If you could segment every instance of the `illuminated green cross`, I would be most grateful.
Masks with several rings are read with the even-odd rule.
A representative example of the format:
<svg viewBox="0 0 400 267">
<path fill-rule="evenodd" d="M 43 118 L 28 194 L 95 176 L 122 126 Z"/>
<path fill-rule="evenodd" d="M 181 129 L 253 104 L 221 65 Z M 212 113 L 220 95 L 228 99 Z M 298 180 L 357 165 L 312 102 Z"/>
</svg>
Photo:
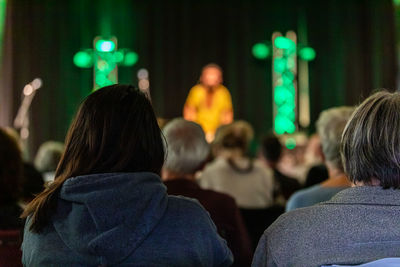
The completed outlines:
<svg viewBox="0 0 400 267">
<path fill-rule="evenodd" d="M 94 90 L 106 86 L 118 83 L 118 65 L 125 66 L 133 66 L 138 60 L 138 56 L 135 52 L 125 49 L 117 50 L 117 37 L 105 38 L 98 36 L 93 40 L 93 49 L 87 49 L 77 52 L 74 56 L 73 61 L 76 66 L 82 68 L 88 68 L 93 67 L 94 75 Z"/>
<path fill-rule="evenodd" d="M 315 49 L 296 43 L 296 34 L 293 32 L 288 32 L 284 38 L 279 32 L 275 32 L 272 36 L 272 42 L 257 43 L 252 48 L 252 53 L 254 57 L 261 60 L 266 59 L 272 54 L 273 88 L 274 114 L 274 130 L 279 135 L 287 133 L 292 135 L 296 130 L 296 110 L 297 102 L 300 101 L 300 107 L 305 115 L 300 114 L 300 123 L 303 127 L 308 123 L 305 114 L 309 111 L 309 107 L 305 107 L 308 103 L 308 67 L 306 75 L 307 81 L 305 88 L 306 92 L 300 92 L 300 97 L 297 96 L 297 55 L 305 64 L 300 64 L 302 68 L 306 68 L 307 62 L 313 60 L 316 56 Z M 299 79 L 304 77 L 304 72 L 299 74 Z M 305 121 L 306 123 L 301 123 Z"/>
</svg>

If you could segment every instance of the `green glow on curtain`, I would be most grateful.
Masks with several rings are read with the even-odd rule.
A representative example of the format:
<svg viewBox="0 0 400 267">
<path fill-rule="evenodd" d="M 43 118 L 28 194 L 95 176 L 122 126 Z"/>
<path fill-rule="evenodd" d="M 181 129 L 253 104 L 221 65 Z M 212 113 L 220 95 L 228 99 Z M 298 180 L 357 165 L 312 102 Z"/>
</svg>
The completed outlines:
<svg viewBox="0 0 400 267">
<path fill-rule="evenodd" d="M 3 41 L 4 35 L 5 22 L 6 12 L 6 0 L 0 0 L 0 62 L 2 62 Z"/>
</svg>

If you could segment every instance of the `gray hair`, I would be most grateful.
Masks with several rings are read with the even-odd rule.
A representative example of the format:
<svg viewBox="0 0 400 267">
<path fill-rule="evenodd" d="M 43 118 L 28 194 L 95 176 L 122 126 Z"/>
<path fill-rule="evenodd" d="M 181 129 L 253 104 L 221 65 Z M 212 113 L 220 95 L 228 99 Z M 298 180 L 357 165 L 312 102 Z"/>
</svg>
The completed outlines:
<svg viewBox="0 0 400 267">
<path fill-rule="evenodd" d="M 54 141 L 46 141 L 48 142 L 44 142 L 39 148 L 38 151 L 34 160 L 34 167 L 41 172 L 50 172 L 55 171 L 60 160 L 63 152 L 64 152 L 64 144 L 60 142 Z"/>
<path fill-rule="evenodd" d="M 325 160 L 330 163 L 336 168 L 343 171 L 343 165 L 341 160 L 340 151 L 340 143 L 342 134 L 347 122 L 356 108 L 352 107 L 342 106 L 328 109 L 320 113 L 319 117 L 316 123 L 317 132 L 320 137 L 322 149 L 325 157 Z"/>
<path fill-rule="evenodd" d="M 384 188 L 400 188 L 400 93 L 390 93 L 385 91 L 381 91 L 370 96 L 357 108 L 347 125 L 343 133 L 341 151 L 345 170 L 352 182 L 362 182 L 367 185 L 373 185 L 373 179 L 380 180 L 380 185 Z"/>
<path fill-rule="evenodd" d="M 205 134 L 200 125 L 190 121 L 187 121 L 181 118 L 177 118 L 168 123 L 164 128 L 163 131 L 167 144 L 167 150 L 168 152 L 166 160 L 164 164 L 164 168 L 175 173 L 182 174 L 192 174 L 197 171 L 200 166 L 205 162 L 209 154 L 210 148 L 205 138 Z"/>
</svg>

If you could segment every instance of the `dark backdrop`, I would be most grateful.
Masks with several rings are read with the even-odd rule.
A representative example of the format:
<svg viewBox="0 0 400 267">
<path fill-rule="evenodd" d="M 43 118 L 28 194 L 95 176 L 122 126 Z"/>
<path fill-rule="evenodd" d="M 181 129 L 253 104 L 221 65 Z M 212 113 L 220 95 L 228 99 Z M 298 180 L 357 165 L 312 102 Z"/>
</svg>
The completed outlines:
<svg viewBox="0 0 400 267">
<path fill-rule="evenodd" d="M 252 57 L 251 48 L 254 43 L 270 39 L 273 31 L 293 30 L 299 33 L 299 41 L 314 47 L 317 53 L 316 59 L 309 64 L 310 78 L 311 118 L 313 123 L 322 109 L 337 105 L 355 105 L 375 88 L 383 87 L 395 90 L 396 69 L 394 8 L 391 0 L 305 1 L 226 0 L 212 1 L 156 1 L 101 0 L 97 1 L 79 0 L 62 1 L 44 0 L 8 0 L 2 69 L 0 75 L 0 125 L 10 125 L 20 103 L 20 93 L 24 85 L 36 77 L 41 77 L 44 84 L 32 106 L 31 151 L 35 151 L 38 144 L 49 139 L 62 140 L 77 106 L 92 89 L 92 69 L 80 69 L 74 66 L 72 60 L 74 54 L 82 48 L 91 48 L 93 38 L 97 35 L 117 35 L 120 48 L 129 48 L 139 53 L 139 62 L 133 67 L 119 67 L 119 79 L 121 83 L 137 83 L 136 72 L 141 67 L 149 69 L 152 98 L 157 115 L 166 118 L 180 116 L 188 91 L 197 81 L 201 67 L 210 62 L 217 62 L 224 70 L 224 83 L 231 90 L 236 118 L 250 121 L 259 135 L 268 131 L 272 125 L 271 60 L 259 61 Z"/>
</svg>

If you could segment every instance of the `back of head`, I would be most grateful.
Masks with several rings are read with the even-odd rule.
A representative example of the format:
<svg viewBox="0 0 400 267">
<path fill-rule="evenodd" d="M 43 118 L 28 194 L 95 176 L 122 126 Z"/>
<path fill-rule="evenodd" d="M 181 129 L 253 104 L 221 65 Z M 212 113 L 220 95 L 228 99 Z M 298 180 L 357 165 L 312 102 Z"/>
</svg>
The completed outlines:
<svg viewBox="0 0 400 267">
<path fill-rule="evenodd" d="M 17 143 L 14 138 L 8 135 L 4 130 L 0 128 L 0 205 L 14 203 L 18 201 L 20 194 L 21 187 L 22 169 L 22 161 L 21 152 Z"/>
<path fill-rule="evenodd" d="M 397 92 L 393 93 L 382 91 L 372 95 L 363 102 L 355 111 L 352 117 L 346 126 L 343 134 L 341 151 L 345 170 L 350 180 L 354 183 L 361 182 L 366 185 L 373 185 L 377 180 L 383 188 L 400 188 L 400 93 Z"/>
<path fill-rule="evenodd" d="M 159 174 L 164 160 L 164 150 L 161 132 L 151 105 L 149 101 L 142 92 L 129 85 L 112 85 L 100 89 L 88 96 L 81 106 L 68 132 L 65 143 L 65 150 L 56 171 L 56 178 L 52 184 L 29 204 L 22 216 L 23 217 L 33 214 L 32 219 L 31 230 L 40 231 L 46 224 L 56 206 L 58 193 L 64 181 L 70 177 L 89 174 L 120 172 L 151 172 Z"/>
<path fill-rule="evenodd" d="M 241 120 L 232 123 L 228 125 L 224 125 L 217 130 L 213 144 L 217 149 L 230 150 L 239 150 L 242 154 L 246 153 L 250 142 L 254 135 L 253 128 L 248 122 Z"/>
<path fill-rule="evenodd" d="M 196 172 L 206 160 L 209 154 L 209 146 L 205 138 L 205 135 L 200 125 L 196 124 L 196 123 L 179 118 L 177 118 L 168 123 L 163 130 L 164 135 L 166 139 L 168 151 L 166 160 L 164 166 L 165 169 L 177 174 L 192 174 Z"/>
<path fill-rule="evenodd" d="M 37 170 L 41 172 L 51 172 L 55 171 L 60 160 L 63 152 L 64 152 L 64 144 L 60 142 L 52 141 L 47 141 L 42 144 L 39 148 L 34 160 L 34 165 Z"/>
<path fill-rule="evenodd" d="M 65 150 L 55 176 L 68 177 L 87 174 L 111 172 L 132 172 L 145 171 L 159 174 L 164 160 L 164 152 L 161 132 L 151 105 L 149 101 L 143 93 L 129 85 L 112 85 L 93 92 L 82 104 L 68 132 L 65 145 Z"/>
<path fill-rule="evenodd" d="M 342 134 L 346 124 L 354 111 L 353 107 L 341 106 L 343 107 L 336 107 L 328 109 L 322 112 L 319 117 L 316 123 L 317 131 L 320 137 L 322 149 L 324 154 L 325 160 L 339 170 L 343 171 L 343 167 L 340 154 L 340 143 Z"/>
<path fill-rule="evenodd" d="M 275 135 L 271 134 L 263 138 L 262 143 L 261 151 L 264 158 L 269 161 L 275 163 L 279 161 L 281 154 L 282 150 L 282 146 L 279 140 Z"/>
</svg>

